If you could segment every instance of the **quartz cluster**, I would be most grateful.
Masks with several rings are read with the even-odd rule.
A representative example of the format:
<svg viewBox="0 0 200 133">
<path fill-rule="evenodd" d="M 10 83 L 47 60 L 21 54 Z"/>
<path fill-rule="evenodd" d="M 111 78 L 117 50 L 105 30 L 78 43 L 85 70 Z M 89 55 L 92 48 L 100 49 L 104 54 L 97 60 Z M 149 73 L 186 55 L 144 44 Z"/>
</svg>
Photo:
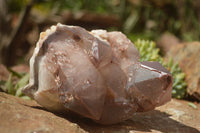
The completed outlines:
<svg viewBox="0 0 200 133">
<path fill-rule="evenodd" d="M 43 32 L 40 34 L 40 38 L 34 51 L 33 55 L 30 60 L 30 78 L 29 83 L 23 90 L 23 92 L 34 99 L 48 110 L 56 112 L 65 112 L 72 111 L 84 117 L 90 118 L 99 123 L 104 124 L 113 124 L 133 117 L 135 112 L 142 112 L 152 110 L 156 107 L 164 104 L 171 100 L 172 82 L 172 76 L 162 65 L 157 62 L 139 62 L 139 53 L 134 45 L 125 35 L 120 32 L 108 32 L 105 30 L 93 30 L 89 32 L 83 28 L 76 26 L 70 26 L 58 24 Z"/>
</svg>

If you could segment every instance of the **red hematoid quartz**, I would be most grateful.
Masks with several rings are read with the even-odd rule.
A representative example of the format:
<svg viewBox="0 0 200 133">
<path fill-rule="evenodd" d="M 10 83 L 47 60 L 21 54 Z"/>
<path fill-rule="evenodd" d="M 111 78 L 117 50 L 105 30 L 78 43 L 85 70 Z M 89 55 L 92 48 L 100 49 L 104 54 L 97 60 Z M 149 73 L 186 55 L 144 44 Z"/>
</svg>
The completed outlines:
<svg viewBox="0 0 200 133">
<path fill-rule="evenodd" d="M 29 84 L 23 90 L 24 93 L 33 98 L 40 104 L 49 110 L 58 112 L 60 111 L 64 112 L 69 110 L 85 117 L 90 118 L 99 123 L 104 124 L 113 124 L 131 118 L 135 112 L 142 112 L 152 110 L 156 107 L 164 104 L 171 100 L 172 80 L 172 76 L 162 65 L 157 62 L 139 62 L 139 52 L 127 37 L 120 32 L 108 32 L 105 30 L 93 30 L 89 32 L 82 28 L 77 26 L 70 26 L 58 24 L 43 32 L 42 32 L 32 57 L 30 60 L 30 77 Z"/>
</svg>

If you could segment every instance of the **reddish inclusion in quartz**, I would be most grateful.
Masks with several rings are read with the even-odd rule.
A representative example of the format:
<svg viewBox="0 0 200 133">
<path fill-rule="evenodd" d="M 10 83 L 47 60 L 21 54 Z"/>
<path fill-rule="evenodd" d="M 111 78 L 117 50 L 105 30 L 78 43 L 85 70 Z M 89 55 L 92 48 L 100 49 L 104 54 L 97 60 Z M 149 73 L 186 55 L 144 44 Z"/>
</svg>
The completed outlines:
<svg viewBox="0 0 200 133">
<path fill-rule="evenodd" d="M 59 24 L 41 34 L 41 37 L 37 44 L 36 48 L 30 62 L 30 81 L 28 86 L 24 88 L 23 92 L 35 99 L 40 104 L 51 111 L 72 111 L 84 116 L 92 119 L 99 123 L 106 124 L 112 124 L 131 118 L 135 112 L 141 112 L 151 110 L 158 106 L 167 102 L 171 99 L 172 77 L 170 73 L 161 65 L 157 62 L 139 62 L 139 53 L 135 47 L 125 35 L 120 32 L 108 32 L 104 30 L 94 30 L 89 32 L 80 27 L 74 26 L 68 26 Z"/>
</svg>

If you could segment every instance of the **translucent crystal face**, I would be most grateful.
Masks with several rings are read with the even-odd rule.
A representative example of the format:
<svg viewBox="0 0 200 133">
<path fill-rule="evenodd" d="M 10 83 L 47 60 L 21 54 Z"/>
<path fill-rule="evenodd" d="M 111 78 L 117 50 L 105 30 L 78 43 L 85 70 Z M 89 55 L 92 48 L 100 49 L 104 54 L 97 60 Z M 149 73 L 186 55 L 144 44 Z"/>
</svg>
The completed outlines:
<svg viewBox="0 0 200 133">
<path fill-rule="evenodd" d="M 167 102 L 171 99 L 172 77 L 168 71 L 157 62 L 139 62 L 139 53 L 133 44 L 127 39 L 125 35 L 120 32 L 108 32 L 104 30 L 94 30 L 89 32 L 80 27 L 74 26 L 69 26 L 58 24 L 45 32 L 41 33 L 40 37 L 30 62 L 30 78 L 29 85 L 24 88 L 23 92 L 35 99 L 40 104 L 51 111 L 60 111 L 65 112 L 72 111 L 78 114 L 92 119 L 99 123 L 106 124 L 113 124 L 127 119 L 133 116 L 134 112 L 141 112 L 151 110 L 158 106 Z"/>
</svg>

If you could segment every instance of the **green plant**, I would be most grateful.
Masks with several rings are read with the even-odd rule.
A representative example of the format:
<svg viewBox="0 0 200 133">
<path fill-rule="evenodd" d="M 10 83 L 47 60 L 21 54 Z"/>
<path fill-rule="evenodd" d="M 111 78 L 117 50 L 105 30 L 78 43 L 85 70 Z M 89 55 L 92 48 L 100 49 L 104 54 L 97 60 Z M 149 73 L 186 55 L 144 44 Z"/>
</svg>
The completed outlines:
<svg viewBox="0 0 200 133">
<path fill-rule="evenodd" d="M 165 63 L 163 59 L 159 54 L 159 48 L 156 48 L 156 44 L 152 41 L 140 40 L 139 39 L 134 43 L 140 53 L 141 59 L 140 57 L 140 61 L 156 61 L 160 62 L 163 66 L 169 70 L 173 77 L 173 84 L 172 97 L 180 99 L 183 99 L 185 97 L 186 93 L 186 87 L 187 85 L 185 81 L 185 73 L 182 72 L 180 67 L 179 67 L 177 63 L 173 63 L 173 61 L 171 58 L 168 63 Z"/>
<path fill-rule="evenodd" d="M 184 97 L 186 94 L 186 89 L 187 85 L 185 81 L 185 73 L 183 73 L 181 69 L 178 65 L 178 63 L 175 63 L 174 65 L 172 58 L 171 58 L 168 63 L 167 66 L 165 65 L 172 74 L 173 78 L 173 84 L 172 97 L 175 97 L 179 99 L 184 98 Z"/>
<path fill-rule="evenodd" d="M 20 97 L 24 99 L 30 99 L 29 97 L 24 95 L 21 90 L 28 82 L 29 78 L 29 74 L 23 73 L 18 73 L 10 69 L 8 69 L 10 72 L 10 74 L 7 81 L 1 81 L 0 84 L 0 89 L 9 94 Z"/>
</svg>

